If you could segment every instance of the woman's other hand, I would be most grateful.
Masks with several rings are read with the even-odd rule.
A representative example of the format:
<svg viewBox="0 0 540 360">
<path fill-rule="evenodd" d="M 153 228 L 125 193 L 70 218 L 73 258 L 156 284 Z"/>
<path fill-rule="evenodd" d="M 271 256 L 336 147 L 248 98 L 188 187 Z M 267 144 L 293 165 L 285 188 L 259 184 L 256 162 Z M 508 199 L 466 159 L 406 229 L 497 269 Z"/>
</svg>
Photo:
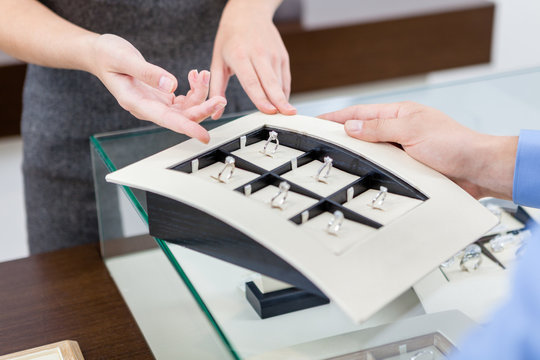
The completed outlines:
<svg viewBox="0 0 540 360">
<path fill-rule="evenodd" d="M 349 107 L 335 112 L 319 115 L 323 118 L 344 124 L 348 135 L 368 142 L 390 142 L 400 144 L 410 156 L 447 176 L 475 197 L 495 196 L 508 199 L 512 199 L 512 186 L 518 138 L 486 135 L 474 131 L 462 125 L 438 110 L 411 102 L 387 104 L 361 105 Z"/>
<path fill-rule="evenodd" d="M 295 114 L 296 110 L 288 101 L 290 93 L 291 79 L 288 54 L 280 35 L 272 20 L 273 15 L 282 0 L 229 0 L 223 12 L 215 41 L 211 68 L 212 78 L 210 89 L 210 96 L 224 96 L 230 76 L 236 75 L 240 83 L 255 106 L 262 112 L 269 114 L 278 112 L 289 115 Z M 217 120 L 224 111 L 220 111 L 212 117 Z"/>
<path fill-rule="evenodd" d="M 209 141 L 209 133 L 198 123 L 206 118 L 221 111 L 226 106 L 226 99 L 221 96 L 216 96 L 206 100 L 208 96 L 210 79 L 210 74 L 207 70 L 198 73 L 195 69 L 189 73 L 188 78 L 191 89 L 185 96 L 175 96 L 174 92 L 178 84 L 177 79 L 171 74 L 158 66 L 148 63 L 141 54 L 131 43 L 115 35 L 106 34 L 97 37 L 93 45 L 93 59 L 90 71 L 101 80 L 122 107 L 140 120 L 147 120 L 174 131 L 196 138 L 205 143 Z"/>
</svg>

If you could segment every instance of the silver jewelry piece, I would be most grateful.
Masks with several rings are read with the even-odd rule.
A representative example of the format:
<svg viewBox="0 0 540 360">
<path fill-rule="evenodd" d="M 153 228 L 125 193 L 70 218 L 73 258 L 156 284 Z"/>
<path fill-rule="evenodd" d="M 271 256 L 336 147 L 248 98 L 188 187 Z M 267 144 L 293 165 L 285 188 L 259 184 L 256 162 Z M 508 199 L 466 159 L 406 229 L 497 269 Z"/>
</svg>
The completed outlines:
<svg viewBox="0 0 540 360">
<path fill-rule="evenodd" d="M 224 183 L 230 179 L 233 175 L 235 170 L 235 159 L 231 156 L 227 156 L 225 159 L 225 165 L 223 169 L 218 173 L 217 178 L 216 176 L 212 176 L 212 177 L 220 182 Z M 222 177 L 226 173 L 227 169 L 229 169 L 229 171 L 226 176 L 224 180 Z"/>
<path fill-rule="evenodd" d="M 279 146 L 278 133 L 275 131 L 270 131 L 269 136 L 269 137 L 266 142 L 262 151 L 260 152 L 267 156 L 272 157 L 276 152 Z M 273 141 L 275 141 L 275 146 L 271 152 L 271 154 L 267 153 L 267 149 L 268 145 Z"/>
<path fill-rule="evenodd" d="M 490 247 L 493 252 L 500 252 L 511 246 L 518 246 L 522 244 L 527 238 L 530 234 L 530 230 L 524 230 L 526 231 L 513 232 L 505 234 L 499 234 L 489 241 Z"/>
<path fill-rule="evenodd" d="M 452 256 L 452 257 L 443 262 L 440 266 L 444 268 L 448 268 L 452 266 L 455 262 L 455 256 Z"/>
<path fill-rule="evenodd" d="M 463 256 L 460 262 L 460 267 L 462 271 L 466 271 L 470 272 L 474 271 L 478 269 L 482 263 L 482 254 L 480 246 L 475 244 L 471 244 L 465 248 Z"/>
<path fill-rule="evenodd" d="M 332 169 L 333 164 L 333 160 L 330 156 L 325 156 L 324 158 L 324 162 L 319 169 L 315 177 L 318 182 L 320 182 L 327 183 L 326 179 L 328 178 L 331 168 Z M 324 175 L 321 179 L 321 175 L 326 168 L 326 171 Z"/>
<path fill-rule="evenodd" d="M 448 259 L 440 265 L 443 268 L 449 268 L 454 265 L 455 262 L 463 257 L 465 250 L 461 250 L 453 256 L 452 257 Z"/>
<path fill-rule="evenodd" d="M 276 208 L 283 209 L 283 206 L 286 201 L 290 187 L 290 184 L 284 181 L 279 184 L 279 188 L 278 193 L 274 196 L 272 198 L 270 203 L 272 208 Z"/>
<path fill-rule="evenodd" d="M 344 214 L 340 211 L 338 210 L 333 213 L 333 216 L 330 220 L 327 225 L 327 232 L 332 235 L 337 235 L 343 223 L 344 219 Z"/>
<path fill-rule="evenodd" d="M 388 191 L 387 187 L 381 186 L 379 191 L 372 200 L 371 202 L 371 206 L 374 210 L 375 209 L 383 210 L 382 207 L 386 198 Z"/>
</svg>

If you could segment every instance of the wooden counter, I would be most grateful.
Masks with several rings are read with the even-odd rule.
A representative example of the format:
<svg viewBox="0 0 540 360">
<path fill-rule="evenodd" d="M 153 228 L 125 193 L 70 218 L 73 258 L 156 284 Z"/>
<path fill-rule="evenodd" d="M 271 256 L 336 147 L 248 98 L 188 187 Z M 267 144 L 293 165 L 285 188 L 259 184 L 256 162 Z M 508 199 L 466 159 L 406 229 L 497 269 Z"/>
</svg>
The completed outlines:
<svg viewBox="0 0 540 360">
<path fill-rule="evenodd" d="M 40 254 L 23 259 L 0 263 L 0 355 L 6 354 L 63 340 L 74 340 L 78 342 L 86 360 L 99 359 L 148 359 L 153 357 L 136 323 L 117 289 L 100 256 L 98 244 L 90 244 L 44 254 Z"/>
</svg>

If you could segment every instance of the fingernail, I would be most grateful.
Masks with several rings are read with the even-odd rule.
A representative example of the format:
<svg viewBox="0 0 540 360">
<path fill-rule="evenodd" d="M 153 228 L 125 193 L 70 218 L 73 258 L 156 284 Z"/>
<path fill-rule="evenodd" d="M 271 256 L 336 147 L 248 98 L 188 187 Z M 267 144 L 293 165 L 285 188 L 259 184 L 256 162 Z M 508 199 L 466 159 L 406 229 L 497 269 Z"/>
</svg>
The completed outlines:
<svg viewBox="0 0 540 360">
<path fill-rule="evenodd" d="M 206 71 L 204 71 L 203 74 L 203 81 L 204 85 L 207 85 L 208 87 L 210 80 L 210 73 Z"/>
<path fill-rule="evenodd" d="M 267 103 L 265 107 L 266 107 L 266 108 L 269 112 L 273 112 L 274 113 L 278 111 L 276 107 L 269 103 Z"/>
<path fill-rule="evenodd" d="M 169 93 L 173 91 L 174 83 L 175 82 L 168 77 L 164 76 L 162 76 L 159 81 L 159 89 L 165 92 Z"/>
<path fill-rule="evenodd" d="M 218 103 L 214 105 L 214 111 L 218 111 L 222 109 L 226 106 L 226 103 Z"/>
<path fill-rule="evenodd" d="M 345 128 L 347 132 L 351 132 L 353 133 L 360 132 L 362 129 L 364 123 L 363 121 L 355 120 L 350 120 L 345 123 Z"/>
<path fill-rule="evenodd" d="M 290 111 L 296 112 L 297 109 L 293 106 L 290 104 L 289 103 L 286 107 L 287 110 Z"/>
</svg>

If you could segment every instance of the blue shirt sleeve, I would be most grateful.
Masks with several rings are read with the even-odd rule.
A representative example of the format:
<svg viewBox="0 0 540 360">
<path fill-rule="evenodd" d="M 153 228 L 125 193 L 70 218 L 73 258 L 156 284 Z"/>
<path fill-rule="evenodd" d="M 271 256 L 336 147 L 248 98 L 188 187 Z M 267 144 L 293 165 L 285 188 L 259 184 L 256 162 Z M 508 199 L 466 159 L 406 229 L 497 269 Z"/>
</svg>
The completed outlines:
<svg viewBox="0 0 540 360">
<path fill-rule="evenodd" d="M 536 130 L 522 130 L 520 133 L 516 157 L 513 186 L 513 200 L 516 204 L 540 208 L 540 131 Z"/>
<path fill-rule="evenodd" d="M 524 249 L 523 258 L 518 260 L 516 272 L 513 277 L 512 293 L 509 300 L 495 313 L 491 320 L 483 327 L 475 330 L 462 344 L 458 344 L 459 351 L 454 353 L 451 360 L 460 360 L 496 359 L 529 360 L 540 359 L 540 231 L 536 227 L 533 231 L 534 235 L 528 239 Z"/>
</svg>

